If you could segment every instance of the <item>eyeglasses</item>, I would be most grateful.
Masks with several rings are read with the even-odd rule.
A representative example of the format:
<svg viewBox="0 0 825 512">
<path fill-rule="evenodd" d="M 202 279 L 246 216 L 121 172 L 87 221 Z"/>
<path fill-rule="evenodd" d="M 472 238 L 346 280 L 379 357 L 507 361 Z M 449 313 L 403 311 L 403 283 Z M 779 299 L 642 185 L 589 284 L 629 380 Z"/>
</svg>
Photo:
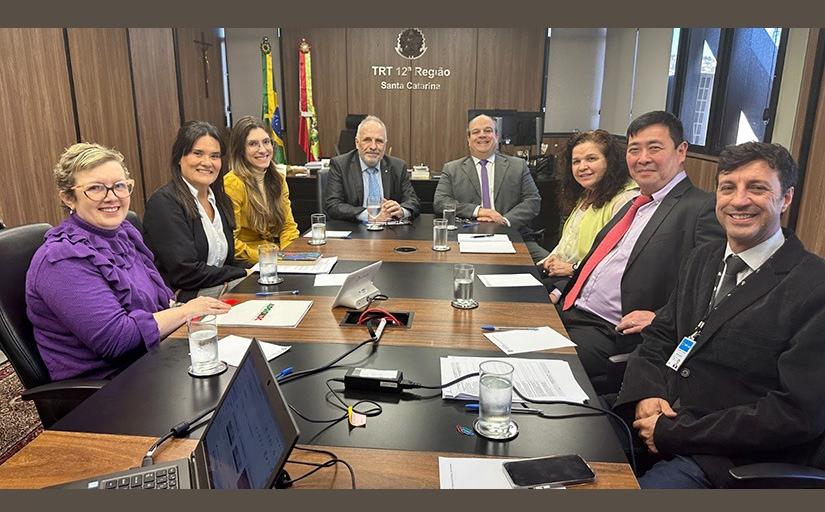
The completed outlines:
<svg viewBox="0 0 825 512">
<path fill-rule="evenodd" d="M 129 197 L 133 191 L 134 185 L 134 180 L 130 179 L 128 180 L 118 181 L 111 186 L 107 186 L 101 183 L 94 183 L 72 187 L 72 189 L 82 188 L 84 195 L 91 200 L 96 201 L 103 201 L 107 196 L 109 191 L 112 191 L 115 197 L 122 199 Z"/>
<path fill-rule="evenodd" d="M 262 141 L 252 140 L 254 141 L 249 141 L 245 144 L 251 149 L 257 149 L 262 146 L 269 149 L 273 144 L 272 140 L 267 138 Z"/>
</svg>

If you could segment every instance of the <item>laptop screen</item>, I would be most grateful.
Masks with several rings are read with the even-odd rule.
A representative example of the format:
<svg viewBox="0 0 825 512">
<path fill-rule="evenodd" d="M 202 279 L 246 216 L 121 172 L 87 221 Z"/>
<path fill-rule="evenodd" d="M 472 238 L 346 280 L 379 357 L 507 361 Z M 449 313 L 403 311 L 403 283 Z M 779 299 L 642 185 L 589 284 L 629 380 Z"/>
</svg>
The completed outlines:
<svg viewBox="0 0 825 512">
<path fill-rule="evenodd" d="M 260 369 L 256 369 L 253 351 L 262 352 L 254 340 L 246 356 L 225 393 L 202 439 L 211 486 L 216 489 L 265 488 L 271 483 L 275 469 L 280 470 L 297 436 L 293 424 L 281 426 L 278 419 L 284 412 L 274 410 L 273 405 L 285 409 L 277 384 L 267 366 L 268 379 L 259 375 Z M 277 395 L 276 405 L 271 399 L 265 385 L 270 385 L 269 393 Z M 260 358 L 266 363 L 261 353 Z"/>
</svg>

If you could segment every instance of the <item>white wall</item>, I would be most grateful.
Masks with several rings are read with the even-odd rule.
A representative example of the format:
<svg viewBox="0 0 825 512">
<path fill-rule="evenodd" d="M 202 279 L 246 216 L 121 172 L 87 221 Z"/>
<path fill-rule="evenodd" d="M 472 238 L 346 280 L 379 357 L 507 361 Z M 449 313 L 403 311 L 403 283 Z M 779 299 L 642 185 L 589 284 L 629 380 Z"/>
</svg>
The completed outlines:
<svg viewBox="0 0 825 512">
<path fill-rule="evenodd" d="M 636 71 L 633 98 L 630 115 L 630 120 L 646 112 L 665 109 L 667 100 L 668 74 L 673 33 L 673 28 L 639 28 L 638 51 L 636 61 Z M 619 133 L 625 133 L 625 128 Z"/>
<path fill-rule="evenodd" d="M 772 137 L 772 142 L 781 144 L 787 148 L 791 147 L 794 126 L 805 58 L 810 28 L 792 28 L 789 32 L 789 36 L 787 44 L 776 115 Z"/>
<path fill-rule="evenodd" d="M 275 85 L 279 98 L 279 104 L 283 105 L 282 93 L 280 55 L 280 40 L 277 36 L 277 28 L 226 28 L 225 33 L 227 52 L 227 65 L 229 72 L 229 83 L 230 105 L 233 121 L 245 115 L 261 116 L 262 100 L 262 77 L 260 46 L 263 36 L 268 37 L 272 46 L 273 72 L 275 79 Z"/>
<path fill-rule="evenodd" d="M 602 86 L 606 28 L 573 29 L 553 28 L 549 45 L 549 55 L 546 111 L 545 120 L 545 132 L 565 132 L 594 129 L 599 125 L 599 110 L 602 100 Z"/>
<path fill-rule="evenodd" d="M 637 28 L 608 28 L 606 36 L 606 46 L 604 64 L 604 77 L 602 91 L 601 113 L 599 127 L 614 134 L 624 134 L 631 118 L 634 57 L 636 50 L 636 44 Z"/>
</svg>

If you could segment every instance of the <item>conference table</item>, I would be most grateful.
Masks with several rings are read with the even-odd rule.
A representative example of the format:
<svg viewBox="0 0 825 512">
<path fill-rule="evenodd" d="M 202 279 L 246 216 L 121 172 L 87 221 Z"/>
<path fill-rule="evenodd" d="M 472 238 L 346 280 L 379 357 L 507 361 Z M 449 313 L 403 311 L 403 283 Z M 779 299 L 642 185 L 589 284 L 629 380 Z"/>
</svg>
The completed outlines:
<svg viewBox="0 0 825 512">
<path fill-rule="evenodd" d="M 304 236 L 291 244 L 287 251 L 313 251 L 339 258 L 332 273 L 348 273 L 379 260 L 383 262 L 374 283 L 388 299 L 375 304 L 392 312 L 412 312 L 411 326 L 387 328 L 376 349 L 362 348 L 338 363 L 345 366 L 284 384 L 281 388 L 289 404 L 302 414 L 295 416 L 300 430 L 299 446 L 330 451 L 353 466 L 359 488 L 439 488 L 439 457 L 526 457 L 578 453 L 593 467 L 597 480 L 573 488 L 639 488 L 609 419 L 569 405 L 540 405 L 541 409 L 559 419 L 517 414 L 519 434 L 514 440 L 499 442 L 461 433 L 457 427 L 472 426 L 474 415 L 464 409 L 465 402 L 442 399 L 440 392 L 406 392 L 401 395 L 344 394 L 350 404 L 361 399 L 379 402 L 383 412 L 367 419 L 366 427 L 351 427 L 344 421 L 330 425 L 303 419 L 332 418 L 341 413 L 328 402 L 327 378 L 342 377 L 347 367 L 403 370 L 404 378 L 432 386 L 441 383 L 439 359 L 448 355 L 499 358 L 506 356 L 482 334 L 481 325 L 491 324 L 536 327 L 548 325 L 563 334 L 567 334 L 543 286 L 498 288 L 475 283 L 476 310 L 460 310 L 452 307 L 452 266 L 457 263 L 474 263 L 477 275 L 523 273 L 539 274 L 516 230 L 490 224 L 462 224 L 449 234 L 449 252 L 432 251 L 432 215 L 422 215 L 410 225 L 388 226 L 376 233 L 363 226 L 339 221 L 328 221 L 327 230 L 353 231 L 347 239 L 329 239 L 324 246 L 310 246 Z M 186 372 L 189 360 L 185 326 L 129 367 L 0 467 L 0 488 L 38 488 L 137 466 L 148 447 L 169 428 L 214 406 L 234 373 L 233 367 L 221 375 L 195 379 Z M 219 336 L 233 334 L 292 347 L 269 363 L 275 373 L 289 366 L 296 370 L 321 366 L 370 336 L 363 326 L 340 326 L 346 308 L 330 308 L 339 287 L 314 287 L 314 275 L 289 274 L 280 266 L 284 282 L 276 286 L 261 286 L 254 273 L 223 297 L 242 301 L 254 299 L 256 291 L 299 290 L 299 295 L 278 296 L 276 300 L 313 300 L 313 304 L 297 328 L 219 327 Z M 461 254 L 455 237 L 459 233 L 507 233 L 517 249 L 515 254 Z M 519 354 L 515 357 L 565 360 L 592 403 L 599 403 L 573 348 Z M 351 484 L 348 471 L 328 467 L 293 485 L 298 488 L 348 488 Z M 203 431 L 201 427 L 185 438 L 166 441 L 156 455 L 157 462 L 189 456 Z M 308 470 L 301 462 L 321 463 L 329 456 L 295 449 L 286 468 L 294 478 Z"/>
</svg>

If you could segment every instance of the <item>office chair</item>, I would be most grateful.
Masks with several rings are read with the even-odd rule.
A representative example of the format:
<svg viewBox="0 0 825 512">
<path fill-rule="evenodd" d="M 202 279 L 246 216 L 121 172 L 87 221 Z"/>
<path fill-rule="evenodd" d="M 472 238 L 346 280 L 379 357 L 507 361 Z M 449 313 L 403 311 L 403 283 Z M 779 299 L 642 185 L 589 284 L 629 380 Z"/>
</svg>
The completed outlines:
<svg viewBox="0 0 825 512">
<path fill-rule="evenodd" d="M 9 228 L 0 231 L 0 281 L 0 345 L 25 389 L 21 395 L 23 400 L 33 400 L 44 427 L 48 428 L 82 401 L 104 385 L 104 380 L 74 379 L 52 382 L 35 342 L 32 325 L 26 314 L 25 289 L 26 274 L 34 253 L 42 245 L 44 234 L 52 226 L 42 223 Z"/>
<path fill-rule="evenodd" d="M 355 144 L 354 140 L 356 135 L 358 125 L 366 116 L 366 114 L 347 114 L 345 121 L 345 128 L 340 132 L 338 141 L 335 147 L 336 149 L 336 154 L 339 155 L 346 153 L 355 149 Z"/>
<path fill-rule="evenodd" d="M 316 178 L 316 193 L 318 212 L 321 213 L 326 213 L 324 208 L 325 196 L 325 192 L 328 178 L 329 168 L 322 168 L 318 170 Z"/>
<path fill-rule="evenodd" d="M 143 230 L 142 223 L 139 217 L 135 211 L 129 210 L 127 214 L 126 219 L 128 221 L 143 235 Z"/>
</svg>

